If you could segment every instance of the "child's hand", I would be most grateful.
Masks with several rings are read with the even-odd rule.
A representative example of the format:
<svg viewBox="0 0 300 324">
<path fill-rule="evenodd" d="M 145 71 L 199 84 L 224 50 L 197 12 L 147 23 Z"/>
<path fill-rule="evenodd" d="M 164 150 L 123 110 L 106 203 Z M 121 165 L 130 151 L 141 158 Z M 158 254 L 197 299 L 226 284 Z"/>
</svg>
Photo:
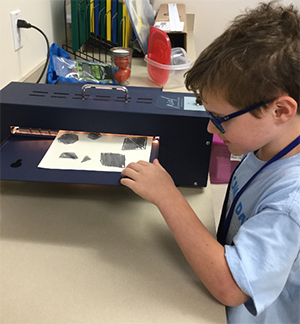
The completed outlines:
<svg viewBox="0 0 300 324">
<path fill-rule="evenodd" d="M 158 206 L 160 202 L 164 200 L 174 189 L 178 190 L 177 189 L 171 177 L 163 167 L 162 167 L 156 158 L 153 163 L 151 163 L 144 161 L 140 161 L 136 163 L 131 163 L 122 171 L 121 176 L 122 174 L 121 184 L 128 187 L 143 198 L 154 204 Z"/>
</svg>

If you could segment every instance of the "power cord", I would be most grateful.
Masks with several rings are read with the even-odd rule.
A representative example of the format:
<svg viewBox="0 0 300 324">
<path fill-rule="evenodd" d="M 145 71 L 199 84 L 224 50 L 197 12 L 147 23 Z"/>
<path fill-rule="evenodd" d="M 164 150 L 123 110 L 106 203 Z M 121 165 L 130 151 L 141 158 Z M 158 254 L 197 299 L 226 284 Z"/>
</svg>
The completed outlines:
<svg viewBox="0 0 300 324">
<path fill-rule="evenodd" d="M 31 28 L 35 29 L 41 33 L 44 37 L 46 41 L 47 45 L 47 57 L 46 62 L 39 78 L 36 82 L 37 83 L 39 83 L 41 80 L 44 74 L 46 69 L 49 62 L 49 55 L 50 49 L 49 42 L 47 37 L 42 30 L 35 26 L 28 23 L 24 20 L 18 19 L 17 22 L 17 27 L 20 28 Z"/>
</svg>

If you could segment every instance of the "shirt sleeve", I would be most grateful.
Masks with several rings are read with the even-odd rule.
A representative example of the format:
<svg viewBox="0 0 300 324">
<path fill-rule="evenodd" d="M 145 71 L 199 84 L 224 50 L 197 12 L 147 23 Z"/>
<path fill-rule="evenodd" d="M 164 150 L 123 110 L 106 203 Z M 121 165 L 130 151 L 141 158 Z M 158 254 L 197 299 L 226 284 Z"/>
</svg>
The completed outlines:
<svg viewBox="0 0 300 324">
<path fill-rule="evenodd" d="M 243 292 L 251 298 L 244 304 L 250 313 L 255 316 L 259 314 L 275 301 L 285 286 L 294 262 L 299 252 L 300 244 L 300 231 L 299 224 L 287 213 L 275 211 L 271 208 L 266 208 L 243 224 L 234 238 L 234 246 L 225 245 L 225 256 L 231 272 L 236 282 Z"/>
</svg>

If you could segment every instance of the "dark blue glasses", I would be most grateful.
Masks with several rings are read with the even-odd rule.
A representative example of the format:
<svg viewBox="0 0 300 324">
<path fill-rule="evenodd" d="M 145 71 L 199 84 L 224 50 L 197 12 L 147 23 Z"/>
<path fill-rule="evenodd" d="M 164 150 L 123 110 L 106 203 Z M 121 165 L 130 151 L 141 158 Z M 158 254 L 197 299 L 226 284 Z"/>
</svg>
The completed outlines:
<svg viewBox="0 0 300 324">
<path fill-rule="evenodd" d="M 225 132 L 225 131 L 221 124 L 222 123 L 229 120 L 246 113 L 265 105 L 272 101 L 269 101 L 265 102 L 261 102 L 259 103 L 233 113 L 220 118 L 218 118 L 212 115 L 210 112 L 206 111 L 210 120 L 220 132 L 224 134 Z"/>
</svg>

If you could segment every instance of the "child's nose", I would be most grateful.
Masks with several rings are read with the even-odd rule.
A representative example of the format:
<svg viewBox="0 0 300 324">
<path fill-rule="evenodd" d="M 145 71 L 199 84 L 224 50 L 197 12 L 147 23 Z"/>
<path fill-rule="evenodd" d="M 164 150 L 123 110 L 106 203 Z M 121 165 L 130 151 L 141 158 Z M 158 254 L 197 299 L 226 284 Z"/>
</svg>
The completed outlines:
<svg viewBox="0 0 300 324">
<path fill-rule="evenodd" d="M 207 131 L 212 134 L 220 132 L 217 128 L 212 122 L 210 119 L 209 122 L 207 126 Z"/>
</svg>

